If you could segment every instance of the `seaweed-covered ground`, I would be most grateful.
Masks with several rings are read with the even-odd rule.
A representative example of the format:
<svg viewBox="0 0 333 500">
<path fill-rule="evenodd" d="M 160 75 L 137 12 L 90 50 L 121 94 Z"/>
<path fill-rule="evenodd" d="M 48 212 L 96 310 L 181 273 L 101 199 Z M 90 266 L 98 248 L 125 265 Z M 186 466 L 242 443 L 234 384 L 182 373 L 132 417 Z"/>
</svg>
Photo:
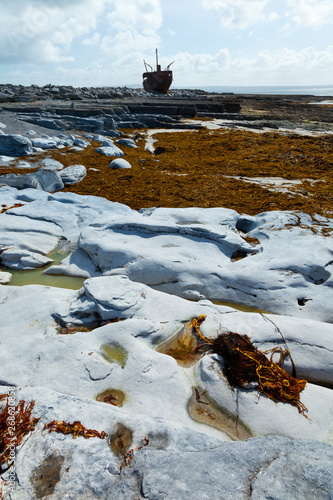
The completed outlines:
<svg viewBox="0 0 333 500">
<path fill-rule="evenodd" d="M 73 191 L 79 194 L 98 195 L 112 201 L 123 203 L 134 209 L 153 206 L 176 207 L 221 207 L 230 208 L 253 215 L 266 210 L 297 210 L 312 214 L 328 215 L 332 209 L 333 177 L 333 134 L 302 135 L 277 131 L 262 132 L 245 130 L 219 129 L 211 130 L 204 128 L 200 130 L 158 133 L 154 144 L 155 154 L 145 149 L 147 130 L 125 130 L 127 136 L 135 136 L 138 149 L 122 146 L 124 157 L 131 165 L 132 169 L 116 170 L 108 168 L 112 159 L 95 152 L 99 144 L 94 142 L 83 151 L 50 150 L 38 157 L 38 161 L 43 156 L 55 158 L 64 165 L 82 164 L 89 170 L 86 178 L 78 184 L 65 188 L 66 191 Z M 1 168 L 1 173 L 24 173 L 25 169 Z M 31 164 L 32 156 L 26 158 Z"/>
<path fill-rule="evenodd" d="M 154 134 L 154 154 L 146 149 L 148 129 L 122 129 L 126 137 L 134 137 L 138 148 L 121 146 L 125 158 L 133 167 L 129 170 L 115 170 L 109 168 L 111 159 L 96 152 L 99 143 L 93 141 L 84 151 L 74 152 L 67 149 L 48 151 L 35 157 L 36 165 L 41 156 L 52 157 L 65 165 L 82 164 L 88 169 L 88 175 L 82 182 L 64 189 L 76 193 L 102 196 L 109 200 L 123 203 L 134 209 L 153 206 L 158 207 L 224 207 L 251 214 L 269 210 L 297 210 L 312 214 L 330 215 L 332 207 L 333 178 L 332 174 L 333 150 L 332 104 L 324 98 L 305 96 L 239 96 L 241 111 L 233 120 L 203 119 L 203 128 L 199 130 L 163 131 Z M 31 172 L 32 170 L 17 169 L 13 167 L 0 169 L 2 174 Z M 30 156 L 26 158 L 30 163 L 35 160 Z M 325 101 L 329 104 L 317 104 Z"/>
</svg>

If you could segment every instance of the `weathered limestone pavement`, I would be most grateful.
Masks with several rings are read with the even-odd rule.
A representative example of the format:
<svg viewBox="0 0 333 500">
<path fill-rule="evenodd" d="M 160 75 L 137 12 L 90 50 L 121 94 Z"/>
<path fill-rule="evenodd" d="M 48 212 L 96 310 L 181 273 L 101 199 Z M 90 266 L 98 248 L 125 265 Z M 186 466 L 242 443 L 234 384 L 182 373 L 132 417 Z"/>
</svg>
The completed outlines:
<svg viewBox="0 0 333 500">
<path fill-rule="evenodd" d="M 253 217 L 224 208 L 148 209 L 137 211 L 102 198 L 62 192 L 61 184 L 79 182 L 86 172 L 83 164 L 64 168 L 60 162 L 44 159 L 37 174 L 0 178 L 0 261 L 3 268 L 0 272 L 0 395 L 15 385 L 16 400 L 35 401 L 33 416 L 41 419 L 17 449 L 15 468 L 18 480 L 11 499 L 59 498 L 178 499 L 192 498 L 227 499 L 241 498 L 326 499 L 332 495 L 333 393 L 332 239 L 333 219 L 317 217 L 315 228 L 309 215 L 290 212 L 266 212 Z M 228 330 L 247 336 L 260 351 L 288 347 L 299 378 L 308 380 L 299 398 L 307 410 L 303 415 L 295 406 L 271 400 L 253 387 L 231 389 L 223 372 L 223 359 L 215 354 L 194 352 L 191 319 L 206 315 L 200 327 L 203 337 L 214 338 Z M 94 137 L 106 149 L 126 145 L 105 131 L 105 127 L 90 133 L 55 132 L 43 137 L 40 132 L 20 135 L 31 143 L 30 155 L 66 145 L 85 148 Z M 38 285 L 10 286 L 11 273 L 33 273 L 40 268 L 49 279 L 60 276 L 83 278 L 80 290 Z M 108 437 L 87 439 L 43 430 L 51 421 L 80 422 L 85 428 L 107 433 Z M 20 156 L 8 155 L 13 134 L 4 134 L 2 163 L 19 163 Z M 51 87 L 31 89 L 42 96 L 63 94 Z M 239 311 L 224 302 L 240 303 L 256 309 L 251 312 Z M 129 168 L 125 159 L 115 156 L 116 168 Z M 10 469 L 3 463 L 0 480 L 9 479 Z M 282 366 L 292 374 L 292 360 L 288 355 Z M 57 251 L 63 256 L 61 262 L 53 262 Z M 192 345 L 189 361 L 185 354 Z"/>
</svg>

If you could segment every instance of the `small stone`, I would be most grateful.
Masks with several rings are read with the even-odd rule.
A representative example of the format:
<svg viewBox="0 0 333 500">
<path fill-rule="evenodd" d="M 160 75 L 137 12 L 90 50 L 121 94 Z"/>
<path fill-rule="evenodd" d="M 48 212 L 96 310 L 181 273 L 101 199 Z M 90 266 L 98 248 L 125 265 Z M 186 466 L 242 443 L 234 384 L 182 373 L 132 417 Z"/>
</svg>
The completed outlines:
<svg viewBox="0 0 333 500">
<path fill-rule="evenodd" d="M 131 164 L 125 160 L 123 159 L 119 159 L 119 158 L 114 160 L 110 163 L 109 167 L 115 169 L 127 169 L 131 168 Z"/>
<path fill-rule="evenodd" d="M 2 285 L 9 283 L 12 277 L 12 275 L 11 273 L 5 272 L 0 271 L 0 284 L 4 284 Z"/>
</svg>

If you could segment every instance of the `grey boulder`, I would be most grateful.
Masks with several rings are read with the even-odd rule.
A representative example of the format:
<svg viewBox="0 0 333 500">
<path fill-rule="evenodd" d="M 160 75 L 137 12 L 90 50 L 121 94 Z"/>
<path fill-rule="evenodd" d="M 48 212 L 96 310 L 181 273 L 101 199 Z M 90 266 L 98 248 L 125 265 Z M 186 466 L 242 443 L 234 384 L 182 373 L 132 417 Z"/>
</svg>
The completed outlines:
<svg viewBox="0 0 333 500">
<path fill-rule="evenodd" d="M 64 169 L 59 172 L 61 179 L 64 185 L 73 185 L 83 180 L 87 173 L 85 166 L 81 165 L 73 165 Z"/>
<path fill-rule="evenodd" d="M 10 174 L 6 175 L 0 176 L 0 185 L 2 184 L 10 186 L 20 190 L 22 189 L 31 188 L 36 189 L 43 190 L 41 183 L 31 174 L 16 175 L 14 174 Z"/>
<path fill-rule="evenodd" d="M 20 175 L 11 174 L 0 176 L 0 184 L 4 184 L 19 189 L 19 190 L 28 188 L 32 188 L 50 192 L 58 191 L 64 189 L 64 184 L 58 172 L 54 170 L 48 170 L 41 168 L 38 171 L 30 174 L 26 174 Z"/>
<path fill-rule="evenodd" d="M 33 146 L 31 141 L 27 138 L 20 135 L 8 135 L 4 134 L 0 136 L 0 154 L 10 156 L 22 156 L 31 154 L 33 151 Z"/>
</svg>

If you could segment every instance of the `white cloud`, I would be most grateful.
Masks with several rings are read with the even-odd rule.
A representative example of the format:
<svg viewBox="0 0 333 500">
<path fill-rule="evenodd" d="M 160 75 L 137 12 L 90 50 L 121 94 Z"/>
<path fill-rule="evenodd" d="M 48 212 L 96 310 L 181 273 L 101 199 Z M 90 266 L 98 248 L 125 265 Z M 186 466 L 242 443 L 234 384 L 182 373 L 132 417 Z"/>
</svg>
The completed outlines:
<svg viewBox="0 0 333 500">
<path fill-rule="evenodd" d="M 109 34 L 103 38 L 101 48 L 107 53 L 111 53 L 117 56 L 123 56 L 124 52 L 131 53 L 145 52 L 159 45 L 160 41 L 158 30 L 162 24 L 162 13 L 160 0 L 120 0 L 112 0 L 112 11 L 106 16 L 109 23 Z"/>
<path fill-rule="evenodd" d="M 333 4 L 332 0 L 286 0 L 287 11 L 286 15 L 291 18 L 294 23 L 301 26 L 306 26 L 319 27 L 328 24 L 333 24 Z"/>
<path fill-rule="evenodd" d="M 178 86 L 189 86 L 198 85 L 202 86 L 217 85 L 233 85 L 237 86 L 258 85 L 317 85 L 330 82 L 331 69 L 333 65 L 333 45 L 321 51 L 316 51 L 312 46 L 299 51 L 286 48 L 276 52 L 265 50 L 259 52 L 254 58 L 244 57 L 237 57 L 233 58 L 227 49 L 220 50 L 216 55 L 180 53 L 175 56 L 176 61 L 174 72 L 174 76 Z"/>
<path fill-rule="evenodd" d="M 264 11 L 266 7 L 272 0 L 202 0 L 202 4 L 205 9 L 217 11 L 221 21 L 226 26 L 244 28 L 254 24 L 260 21 L 273 21 L 279 17 L 276 12 L 265 13 Z"/>
<path fill-rule="evenodd" d="M 100 34 L 96 32 L 92 37 L 84 39 L 82 42 L 83 45 L 93 45 L 97 44 L 100 40 L 101 39 L 101 35 Z"/>
<path fill-rule="evenodd" d="M 110 0 L 74 0 L 70 2 L 63 0 L 31 0 L 27 2 L 23 0 L 16 0 L 9 2 L 1 2 L 0 37 L 1 52 L 0 61 L 16 63 L 22 61 L 39 63 L 64 61 L 74 59 L 65 55 L 69 50 L 74 39 L 88 33 L 96 27 L 97 18 Z"/>
</svg>

